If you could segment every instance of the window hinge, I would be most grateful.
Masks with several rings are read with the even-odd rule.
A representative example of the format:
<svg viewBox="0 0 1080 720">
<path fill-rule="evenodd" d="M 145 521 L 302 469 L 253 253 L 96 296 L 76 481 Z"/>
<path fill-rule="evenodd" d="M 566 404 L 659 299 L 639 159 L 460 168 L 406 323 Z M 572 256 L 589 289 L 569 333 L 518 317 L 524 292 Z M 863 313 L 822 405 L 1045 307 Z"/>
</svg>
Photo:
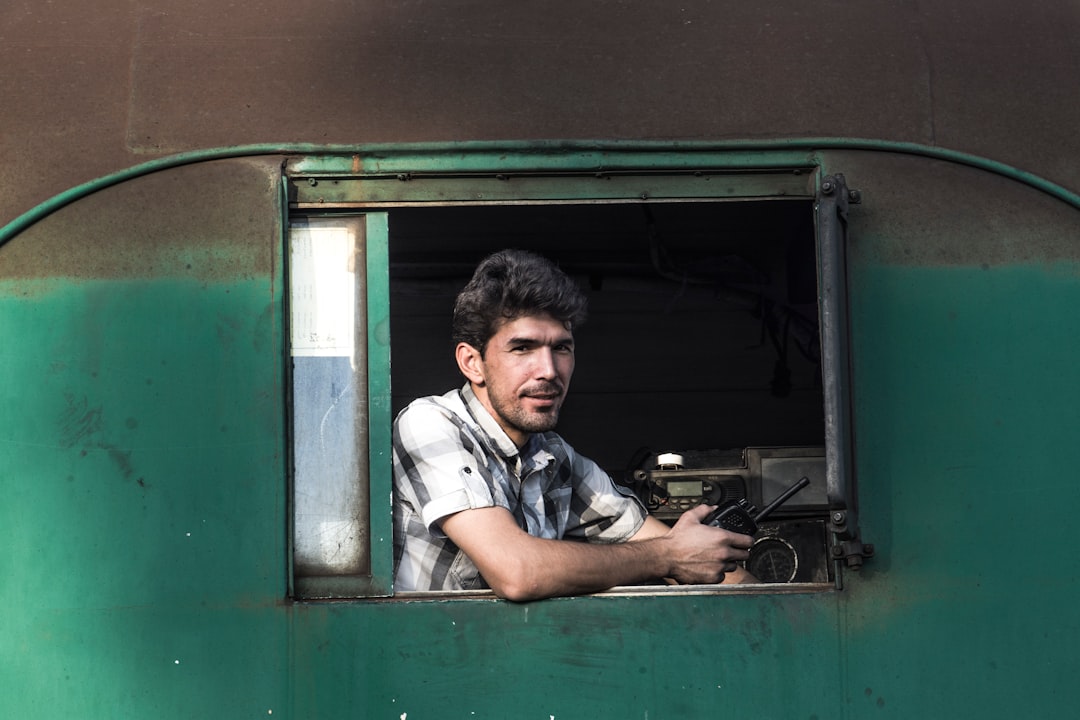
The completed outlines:
<svg viewBox="0 0 1080 720">
<path fill-rule="evenodd" d="M 829 529 L 834 535 L 835 541 L 831 548 L 831 554 L 834 561 L 843 561 L 848 568 L 858 569 L 862 565 L 864 560 L 873 557 L 875 551 L 873 544 L 861 542 L 857 528 L 849 528 L 847 511 L 835 510 L 830 513 L 830 522 Z"/>
</svg>

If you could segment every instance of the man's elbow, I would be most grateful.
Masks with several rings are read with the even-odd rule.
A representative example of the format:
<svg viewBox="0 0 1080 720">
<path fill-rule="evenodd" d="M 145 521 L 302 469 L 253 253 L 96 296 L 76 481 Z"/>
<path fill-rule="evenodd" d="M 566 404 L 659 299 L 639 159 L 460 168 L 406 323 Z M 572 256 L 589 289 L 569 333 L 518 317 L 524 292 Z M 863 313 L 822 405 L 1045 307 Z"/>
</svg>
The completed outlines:
<svg viewBox="0 0 1080 720">
<path fill-rule="evenodd" d="M 500 568 L 498 572 L 491 573 L 491 577 L 485 575 L 485 579 L 492 590 L 498 597 L 515 602 L 526 602 L 551 597 L 553 593 L 544 587 L 538 574 L 527 567 L 520 566 L 511 568 L 507 567 Z"/>
<path fill-rule="evenodd" d="M 531 587 L 516 585 L 506 585 L 494 586 L 493 584 L 492 589 L 497 596 L 503 599 L 514 602 L 527 602 L 535 600 L 543 599 L 550 596 Z"/>
</svg>

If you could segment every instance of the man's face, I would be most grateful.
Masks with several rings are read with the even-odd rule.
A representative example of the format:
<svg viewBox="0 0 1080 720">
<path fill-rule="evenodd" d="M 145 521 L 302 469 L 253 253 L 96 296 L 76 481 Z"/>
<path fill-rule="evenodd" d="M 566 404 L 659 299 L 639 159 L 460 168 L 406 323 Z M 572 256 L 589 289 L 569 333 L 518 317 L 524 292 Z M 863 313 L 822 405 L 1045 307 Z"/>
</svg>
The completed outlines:
<svg viewBox="0 0 1080 720">
<path fill-rule="evenodd" d="M 503 323 L 489 341 L 482 358 L 477 354 L 474 360 L 474 369 L 480 382 L 468 374 L 481 401 L 512 440 L 520 447 L 531 433 L 546 431 L 554 428 L 574 370 L 574 349 L 572 333 L 561 322 L 546 314 L 522 317 Z"/>
</svg>

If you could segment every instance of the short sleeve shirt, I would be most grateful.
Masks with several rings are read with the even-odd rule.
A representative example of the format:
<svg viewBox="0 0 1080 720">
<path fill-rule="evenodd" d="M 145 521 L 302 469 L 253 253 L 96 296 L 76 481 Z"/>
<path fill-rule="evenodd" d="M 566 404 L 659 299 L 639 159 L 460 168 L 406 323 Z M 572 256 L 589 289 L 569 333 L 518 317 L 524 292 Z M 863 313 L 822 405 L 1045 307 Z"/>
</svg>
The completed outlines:
<svg viewBox="0 0 1080 720">
<path fill-rule="evenodd" d="M 443 395 L 418 399 L 405 408 L 395 420 L 393 438 L 395 585 L 397 591 L 424 590 L 468 590 L 488 587 L 472 562 L 441 530 L 441 519 L 467 509 L 501 506 L 511 512 L 520 527 L 535 537 L 609 543 L 628 541 L 644 524 L 645 508 L 631 492 L 617 485 L 597 464 L 578 454 L 554 432 L 535 433 L 521 450 L 514 444 L 467 386 Z"/>
</svg>

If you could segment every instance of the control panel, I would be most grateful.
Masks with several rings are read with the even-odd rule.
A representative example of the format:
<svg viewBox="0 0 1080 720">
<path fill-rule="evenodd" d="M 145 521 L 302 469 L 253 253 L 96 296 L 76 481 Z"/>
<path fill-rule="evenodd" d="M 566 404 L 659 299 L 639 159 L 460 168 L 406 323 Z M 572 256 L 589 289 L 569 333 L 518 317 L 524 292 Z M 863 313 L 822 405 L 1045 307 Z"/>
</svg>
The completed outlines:
<svg viewBox="0 0 1080 720">
<path fill-rule="evenodd" d="M 703 503 L 712 506 L 737 505 L 745 507 L 767 507 L 787 492 L 788 497 L 770 511 L 766 520 L 753 524 L 755 541 L 746 564 L 747 570 L 763 583 L 826 583 L 832 581 L 833 572 L 828 550 L 828 512 L 825 450 L 821 447 L 751 447 L 734 451 L 689 451 L 652 455 L 633 471 L 634 490 L 646 504 L 651 515 L 671 525 L 685 512 Z M 790 492 L 797 484 L 798 492 Z"/>
</svg>

